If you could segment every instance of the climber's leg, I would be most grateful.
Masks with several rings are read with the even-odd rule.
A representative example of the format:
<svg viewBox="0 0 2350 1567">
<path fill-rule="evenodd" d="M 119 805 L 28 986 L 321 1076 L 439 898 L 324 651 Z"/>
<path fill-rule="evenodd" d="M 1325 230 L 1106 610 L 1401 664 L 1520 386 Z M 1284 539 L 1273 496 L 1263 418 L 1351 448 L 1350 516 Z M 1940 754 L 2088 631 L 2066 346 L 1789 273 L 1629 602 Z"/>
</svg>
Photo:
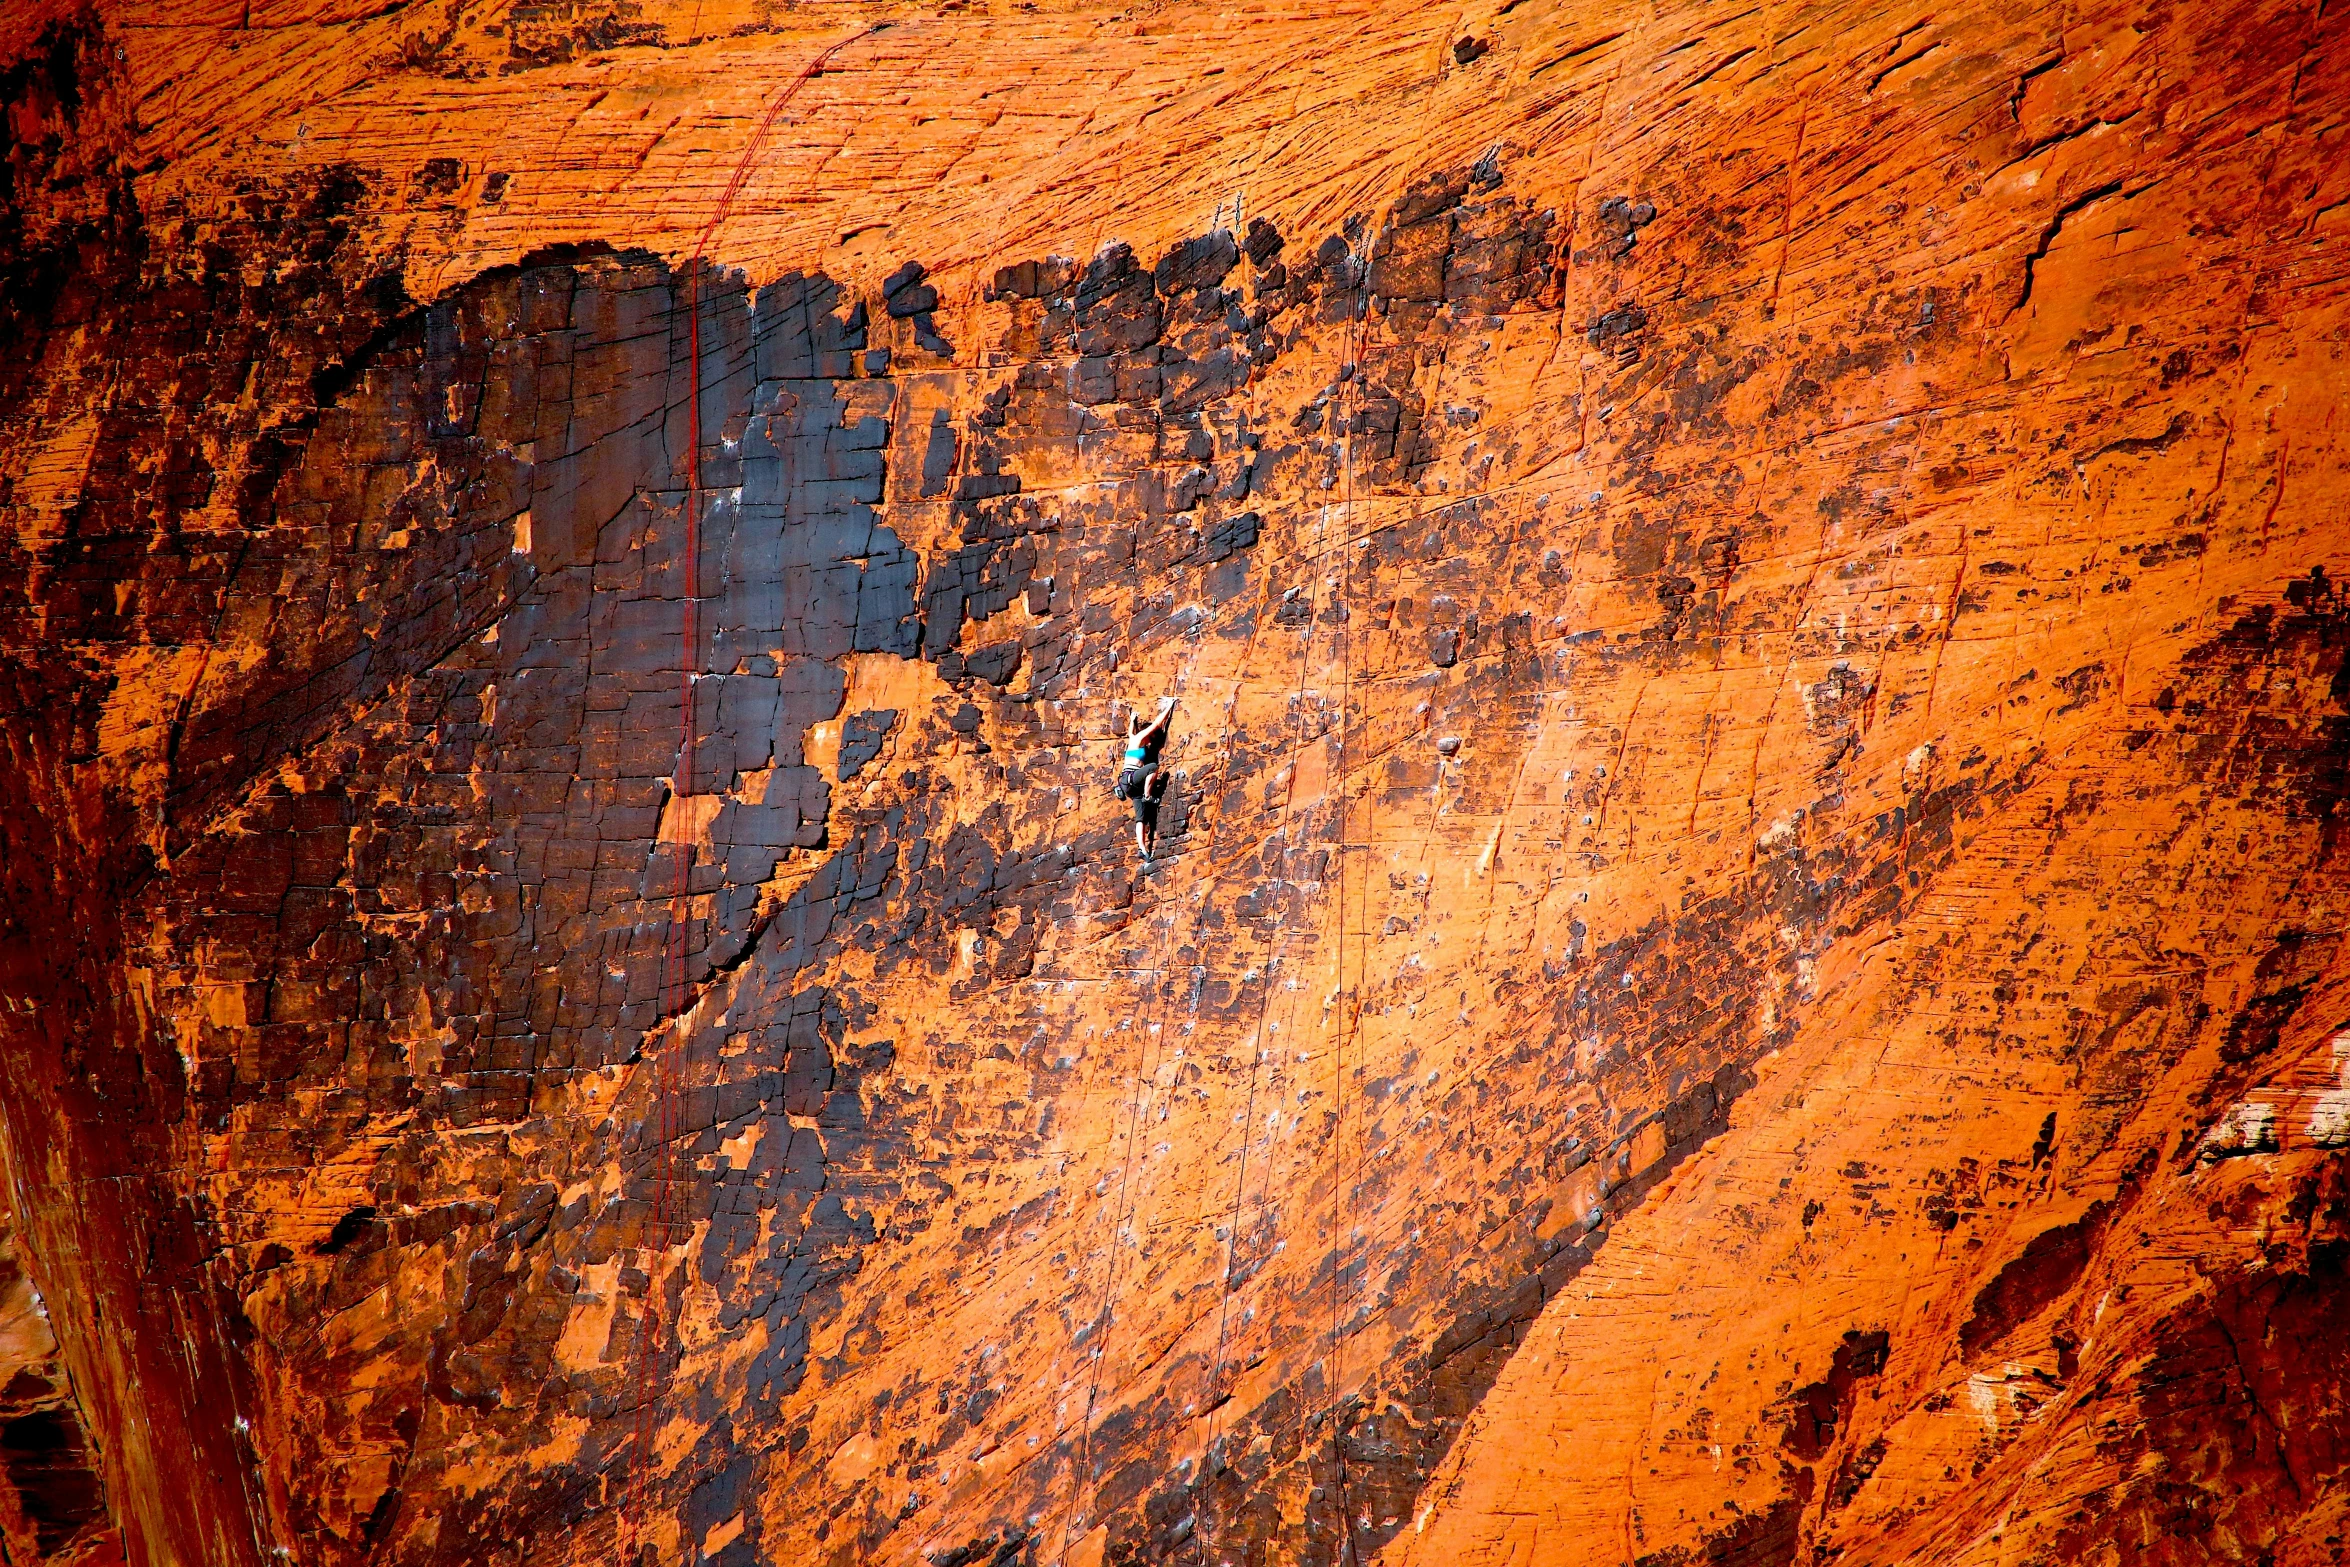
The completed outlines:
<svg viewBox="0 0 2350 1567">
<path fill-rule="evenodd" d="M 1149 773 L 1138 797 L 1137 822 L 1138 842 L 1146 859 L 1150 856 L 1151 848 L 1155 841 L 1158 811 L 1168 782 L 1168 776 L 1164 770 L 1154 767 Z"/>
<path fill-rule="evenodd" d="M 1142 770 L 1133 790 L 1134 828 L 1138 853 L 1144 860 L 1149 858 L 1158 804 L 1165 785 L 1165 774 L 1153 765 Z"/>
</svg>

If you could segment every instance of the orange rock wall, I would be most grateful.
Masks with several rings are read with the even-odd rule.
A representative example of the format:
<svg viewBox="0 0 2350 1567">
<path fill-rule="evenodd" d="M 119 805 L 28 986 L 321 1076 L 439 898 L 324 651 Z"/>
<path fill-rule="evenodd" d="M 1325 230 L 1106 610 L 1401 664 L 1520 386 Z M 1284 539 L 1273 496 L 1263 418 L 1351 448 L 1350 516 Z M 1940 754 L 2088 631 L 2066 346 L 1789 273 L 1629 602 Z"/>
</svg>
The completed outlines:
<svg viewBox="0 0 2350 1567">
<path fill-rule="evenodd" d="M 12 140 L 0 252 L 1 670 L 0 1123 L 36 1331 L 9 1338 L 7 1551 L 69 1561 L 912 1563 L 2331 1561 L 2343 1548 L 2350 1035 L 2341 823 L 2350 776 L 2343 442 L 2346 51 L 2324 7 L 1595 7 L 1527 1 L 1459 10 L 638 5 L 28 10 L 0 22 Z M 1109 781 L 1124 709 L 1178 695 L 1157 861 L 1140 868 Z"/>
</svg>

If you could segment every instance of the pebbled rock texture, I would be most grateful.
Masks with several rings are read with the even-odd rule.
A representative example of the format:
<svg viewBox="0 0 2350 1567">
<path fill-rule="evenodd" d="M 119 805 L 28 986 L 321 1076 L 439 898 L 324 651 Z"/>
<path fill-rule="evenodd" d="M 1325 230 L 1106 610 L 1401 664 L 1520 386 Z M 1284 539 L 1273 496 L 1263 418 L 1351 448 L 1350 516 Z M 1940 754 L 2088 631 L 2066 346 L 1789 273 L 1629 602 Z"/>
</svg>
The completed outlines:
<svg viewBox="0 0 2350 1567">
<path fill-rule="evenodd" d="M 2326 5 L 1505 4 L 1245 12 L 1201 5 L 31 4 L 0 19 L 0 1143 L 11 1191 L 0 1265 L 0 1555 L 77 1563 L 1733 1564 L 2338 1562 L 2350 1533 L 2350 522 L 2350 35 Z M 1148 867 L 1109 788 L 1126 711 L 1179 697 Z"/>
</svg>

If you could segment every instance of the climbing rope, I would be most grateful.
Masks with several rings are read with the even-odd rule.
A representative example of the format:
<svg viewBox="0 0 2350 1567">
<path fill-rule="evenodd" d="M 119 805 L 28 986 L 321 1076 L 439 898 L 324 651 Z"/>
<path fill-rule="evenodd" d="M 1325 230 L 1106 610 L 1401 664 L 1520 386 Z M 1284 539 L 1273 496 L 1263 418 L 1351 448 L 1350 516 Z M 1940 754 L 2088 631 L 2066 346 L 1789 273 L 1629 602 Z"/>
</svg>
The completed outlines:
<svg viewBox="0 0 2350 1567">
<path fill-rule="evenodd" d="M 1064 1515 L 1061 1550 L 1065 1557 L 1077 1522 L 1084 1514 L 1076 1505 L 1075 1488 L 1085 1483 L 1091 1459 L 1090 1439 L 1102 1365 L 1106 1358 L 1109 1308 L 1115 1297 L 1119 1241 L 1132 1217 L 1133 1201 L 1131 1175 L 1153 1095 L 1159 1036 L 1145 1038 L 1145 1069 L 1134 1081 L 1138 1094 L 1129 1113 L 1130 1132 L 1110 1239 L 1111 1257 L 1098 1319 L 1103 1323 L 1104 1343 L 1095 1347 L 1089 1372 L 1087 1400 L 1080 1424 L 1081 1446 L 1073 1474 L 1070 1504 Z M 1227 1228 L 1227 1258 L 1220 1286 L 1218 1339 L 1206 1392 L 1211 1430 L 1216 1426 L 1216 1392 L 1221 1380 L 1240 1209 L 1244 1203 L 1249 1146 L 1254 1138 L 1254 1110 L 1265 1047 L 1264 1032 L 1285 926 L 1276 932 L 1277 942 L 1264 967 L 1265 988 L 1255 1035 L 1257 1052 L 1251 1059 L 1249 1095 L 1242 1122 L 1243 1137 L 1232 1219 Z M 1314 636 L 1310 619 L 1300 651 L 1298 682 L 1292 705 L 1301 709 Z M 1227 756 L 1241 682 L 1238 677 L 1225 706 L 1223 726 L 1215 754 Z M 1347 470 L 1346 503 L 1341 509 L 1341 551 L 1347 548 L 1346 531 L 1352 512 L 1352 437 L 1344 447 Z M 1215 842 L 1223 824 L 1220 812 L 1212 821 L 1201 855 L 1213 872 Z M 1139 551 L 1130 556 L 1131 587 L 1141 594 Z M 1155 977 L 1164 977 L 1166 944 L 1175 938 L 1172 923 L 1162 942 L 1159 967 L 1151 971 Z M 1294 802 L 1284 807 L 1282 831 L 1285 843 L 1294 811 Z M 1286 764 L 1294 768 L 1309 739 L 1292 748 Z M 1199 904 L 1195 904 L 1191 923 L 1194 939 L 1200 928 Z M 1163 1024 L 1164 988 L 1153 998 Z M 1199 988 L 1194 984 L 1190 1006 L 1195 1019 Z M 1311 557 L 1317 567 L 1328 556 L 1326 547 Z M 1350 313 L 1349 340 L 1351 350 L 1355 320 Z M 1211 1543 L 1211 1524 L 1202 1544 Z M 1351 401 L 1357 395 L 1351 387 L 1346 395 Z"/>
<path fill-rule="evenodd" d="M 1208 1403 L 1210 1434 L 1206 1447 L 1211 1456 L 1220 1437 L 1221 1407 L 1228 1400 L 1221 1391 L 1228 1338 L 1230 1311 L 1250 1148 L 1255 1138 L 1255 1108 L 1260 1074 L 1259 1069 L 1268 1054 L 1266 1028 L 1276 973 L 1289 930 L 1286 918 L 1275 930 L 1275 939 L 1265 965 L 1264 984 L 1250 1065 L 1249 1087 L 1242 1120 L 1243 1132 L 1232 1210 L 1227 1226 L 1227 1256 L 1219 1288 L 1218 1330 L 1205 1396 Z M 1360 365 L 1355 362 L 1358 312 L 1364 302 L 1361 293 L 1364 278 L 1350 275 L 1347 345 L 1341 405 L 1345 411 L 1340 428 L 1345 479 L 1339 527 L 1343 585 L 1350 557 L 1353 489 L 1352 476 L 1355 413 L 1359 406 Z M 1293 695 L 1293 709 L 1301 713 L 1314 640 L 1313 619 L 1309 618 L 1300 649 L 1297 688 Z M 1341 793 L 1341 834 L 1339 866 L 1340 925 L 1339 947 L 1343 956 L 1345 881 L 1343 831 L 1343 765 L 1338 771 Z M 1295 852 L 1289 840 L 1295 806 L 1294 773 L 1291 793 L 1284 805 L 1281 830 L 1285 856 Z M 1342 662 L 1343 689 L 1338 724 L 1343 762 L 1344 729 L 1352 682 Z M 1318 735 L 1300 740 L 1290 753 L 1288 765 L 1294 769 L 1306 746 L 1322 738 Z M 1310 558 L 1317 573 L 1328 556 L 1326 513 L 1323 547 Z M 1214 1548 L 1212 1520 L 1202 1517 L 1203 1544 L 1211 1554 Z M 1339 632 L 1343 657 L 1352 657 L 1344 629 Z M 1338 607 L 1345 614 L 1345 591 L 1342 585 Z M 1296 1004 L 1294 999 L 1289 1018 L 1294 1023 Z M 1337 1286 L 1337 1268 L 1333 1267 L 1333 1291 Z M 1269 1190 L 1270 1169 L 1263 1178 Z M 1354 257 L 1348 258 L 1351 273 Z"/>
<path fill-rule="evenodd" d="M 1331 1278 L 1331 1327 L 1328 1419 L 1332 1435 L 1338 1515 L 1342 1527 L 1336 1567 L 1345 1567 L 1352 1551 L 1353 1527 L 1347 1492 L 1346 1453 L 1339 1411 L 1344 1383 L 1341 1288 L 1345 1251 L 1357 1217 L 1354 1186 L 1360 1182 L 1359 1156 L 1355 1184 L 1348 1181 L 1344 1166 L 1346 1044 L 1359 1026 L 1359 1010 L 1346 993 L 1347 887 L 1347 802 L 1346 743 L 1351 710 L 1352 612 L 1350 607 L 1353 546 L 1355 425 L 1361 402 L 1360 315 L 1368 299 L 1359 295 L 1348 311 L 1347 363 L 1355 368 L 1347 383 L 1348 412 L 1343 463 L 1340 600 L 1347 617 L 1341 624 L 1342 691 L 1339 714 L 1338 757 L 1333 771 L 1338 787 L 1338 925 L 1335 993 L 1340 1011 L 1333 1048 L 1332 1099 L 1335 1118 L 1332 1133 L 1334 1235 Z"/>
<path fill-rule="evenodd" d="M 635 1417 L 623 1499 L 616 1527 L 620 1560 L 634 1567 L 658 1400 L 657 1363 L 664 1327 L 656 1259 L 669 1250 L 675 1215 L 673 1146 L 679 1132 L 676 1055 L 688 1031 L 687 1015 L 692 997 L 689 880 L 693 852 L 683 803 L 693 796 L 698 654 L 699 540 L 702 497 L 700 295 L 709 246 L 748 179 L 752 162 L 801 85 L 820 74 L 841 49 L 889 25 L 884 21 L 829 45 L 787 82 L 762 115 L 700 233 L 686 264 L 688 348 L 686 483 L 681 590 L 681 727 L 671 807 L 678 810 L 677 873 L 663 942 L 662 1024 L 646 1055 L 654 1137 L 651 1210 L 645 1231 L 644 1306 L 638 1325 L 634 1373 Z"/>
<path fill-rule="evenodd" d="M 1081 1445 L 1076 1465 L 1072 1471 L 1069 1504 L 1064 1514 L 1061 1551 L 1065 1558 L 1080 1511 L 1076 1505 L 1076 1489 L 1085 1482 L 1091 1463 L 1091 1433 L 1102 1365 L 1106 1359 L 1110 1312 L 1115 1300 L 1119 1240 L 1132 1219 L 1131 1177 L 1136 1153 L 1154 1095 L 1160 1032 L 1153 1034 L 1146 1029 L 1144 1070 L 1133 1080 L 1137 1094 L 1110 1241 L 1111 1257 L 1097 1318 L 1102 1324 L 1103 1342 L 1095 1348 L 1088 1376 L 1087 1398 L 1080 1425 Z M 1215 756 L 1227 756 L 1241 683 L 1238 677 L 1226 702 Z M 1223 822 L 1219 812 L 1211 821 L 1200 857 L 1214 874 L 1214 845 Z M 1172 921 L 1160 944 L 1158 966 L 1149 972 L 1162 982 L 1175 927 Z M 1141 590 L 1138 553 L 1130 556 L 1130 581 L 1138 599 Z M 1193 904 L 1190 935 L 1197 940 L 1204 897 Z M 1162 1025 L 1165 993 L 1162 983 L 1153 1000 L 1161 1015 L 1150 1027 Z M 1190 1018 L 1196 1022 L 1199 987 L 1194 983 L 1189 1003 Z"/>
<path fill-rule="evenodd" d="M 1099 1305 L 1093 1319 L 1102 1340 L 1092 1346 L 1087 1375 L 1087 1392 L 1078 1427 L 1079 1448 L 1070 1475 L 1062 1526 L 1061 1555 L 1065 1558 L 1079 1517 L 1078 1492 L 1086 1484 L 1092 1460 L 1091 1437 L 1101 1371 L 1106 1354 L 1119 1270 L 1120 1241 L 1132 1217 L 1131 1178 L 1158 1064 L 1158 1041 L 1163 1035 L 1163 1015 L 1155 1015 L 1146 1022 L 1136 1049 L 1142 1058 L 1140 1068 L 1129 1081 L 1128 1136 L 1108 1240 L 1109 1255 Z M 1158 940 L 1155 966 L 1148 970 L 1152 981 L 1151 1008 L 1154 1014 L 1163 1014 L 1165 971 L 1173 935 L 1173 920 Z M 1128 549 L 1129 592 L 1138 605 L 1142 598 L 1140 525 Z M 1113 723 L 1108 738 L 1114 748 L 1125 742 Z M 1151 842 L 1155 849 L 1156 817 L 1151 822 Z M 1213 825 L 1207 858 L 1212 867 Z"/>
</svg>

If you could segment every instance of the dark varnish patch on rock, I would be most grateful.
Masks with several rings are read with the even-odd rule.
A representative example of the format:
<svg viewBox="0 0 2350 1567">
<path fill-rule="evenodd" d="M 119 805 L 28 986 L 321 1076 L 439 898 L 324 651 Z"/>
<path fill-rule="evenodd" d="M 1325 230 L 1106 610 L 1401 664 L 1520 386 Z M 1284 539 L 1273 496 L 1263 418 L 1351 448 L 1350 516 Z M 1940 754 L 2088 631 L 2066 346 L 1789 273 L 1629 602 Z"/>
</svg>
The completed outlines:
<svg viewBox="0 0 2350 1567">
<path fill-rule="evenodd" d="M 1789 1424 L 1782 1444 L 1800 1461 L 1815 1462 L 1825 1456 L 1835 1442 L 1838 1430 L 1849 1421 L 1858 1382 L 1874 1378 L 1883 1371 L 1889 1354 L 1889 1336 L 1885 1331 L 1848 1331 L 1833 1351 L 1828 1376 L 1796 1390 L 1789 1404 Z"/>
<path fill-rule="evenodd" d="M 162 1057 L 187 1064 L 169 1085 L 197 1126 L 216 1130 L 253 1105 L 289 1167 L 331 1158 L 385 1127 L 368 1194 L 297 1256 L 278 1244 L 244 1255 L 205 1229 L 166 1264 L 241 1279 L 242 1308 L 263 1324 L 344 1310 L 401 1277 L 418 1291 L 378 1350 L 415 1373 L 355 1407 L 339 1436 L 393 1464 L 382 1492 L 304 1487 L 291 1503 L 303 1534 L 372 1548 L 426 1522 L 396 1500 L 402 1484 L 432 1492 L 449 1457 L 421 1433 L 465 1428 L 487 1453 L 531 1448 L 558 1411 L 589 1422 L 581 1463 L 473 1492 L 440 1522 L 443 1560 L 482 1538 L 608 1525 L 601 1472 L 623 1458 L 639 1401 L 622 1355 L 570 1374 L 554 1358 L 566 1319 L 592 1304 L 591 1270 L 616 1266 L 614 1344 L 650 1309 L 673 1322 L 682 1273 L 647 1269 L 655 1107 L 642 1100 L 510 1158 L 504 1136 L 543 1121 L 547 1097 L 636 1058 L 675 996 L 663 979 L 670 898 L 682 879 L 693 906 L 683 937 L 687 981 L 748 985 L 767 1028 L 685 1041 L 672 1122 L 689 1163 L 766 1126 L 738 1179 L 693 1181 L 673 1224 L 708 1222 L 697 1265 L 730 1327 L 759 1341 L 733 1399 L 770 1417 L 805 1375 L 808 1335 L 874 1238 L 861 1193 L 828 1177 L 828 1161 L 869 1137 L 859 1095 L 888 1052 L 841 1047 L 861 1004 L 798 978 L 883 890 L 898 856 L 873 830 L 828 840 L 829 785 L 803 755 L 804 731 L 839 712 L 844 655 L 917 650 L 919 563 L 880 522 L 888 428 L 853 384 L 865 362 L 865 307 L 825 278 L 700 279 L 704 485 L 731 492 L 724 507 L 703 500 L 695 637 L 680 614 L 687 285 L 654 258 L 587 244 L 490 272 L 428 307 L 337 318 L 328 348 L 287 354 L 287 404 L 323 394 L 313 412 L 251 435 L 265 477 L 240 492 L 256 545 L 131 601 L 142 634 L 196 636 L 266 605 L 276 631 L 242 684 L 193 704 L 177 728 L 175 872 L 120 902 L 176 946 L 177 985 L 233 987 L 235 1011 L 185 1023 Z M 198 336 L 169 342 L 194 385 L 240 333 L 299 331 L 302 311 L 236 297 L 238 269 L 222 270 Z M 698 673 L 685 774 L 716 806 L 709 853 L 689 857 L 657 830 L 677 771 L 684 669 Z M 295 1352 L 282 1365 L 284 1397 L 335 1396 L 333 1364 Z M 88 518 L 137 524 L 154 502 L 98 486 Z M 342 1107 L 318 1137 L 275 1109 L 322 1091 Z M 624 1172 L 600 1199 L 556 1200 L 587 1171 Z M 137 1065 L 82 1061 L 92 1080 L 161 1084 Z M 787 899 L 762 895 L 781 861 L 815 864 Z M 418 1071 L 409 1020 L 430 1015 L 436 1040 Z M 299 762 L 257 789 L 252 774 L 288 754 Z M 483 1156 L 453 1170 L 433 1150 L 463 1146 Z M 140 1125 L 171 1126 L 179 1112 L 133 1108 Z M 71 602 L 42 612 L 102 632 Z M 670 1348 L 652 1366 L 656 1393 L 677 1364 Z M 321 243 L 298 221 L 277 232 L 289 243 Z M 435 1204 L 451 1181 L 477 1196 Z"/>
<path fill-rule="evenodd" d="M 2095 1507 L 2068 1515 L 2053 1544 L 2067 1560 L 2120 1552 L 2165 1567 L 2213 1561 L 2267 1559 L 2309 1523 L 2299 1515 L 2307 1499 L 2335 1493 L 2350 1465 L 2350 1432 L 2341 1413 L 2350 1385 L 2350 1316 L 2340 1309 L 2350 1284 L 2350 1208 L 2337 1170 L 2321 1178 L 2301 1202 L 2315 1222 L 2305 1250 L 2287 1246 L 2269 1269 L 2225 1274 L 2156 1325 L 2150 1363 L 2131 1377 L 2126 1402 L 2103 1384 L 2091 1395 L 2112 1412 L 2097 1421 L 2099 1454 L 2119 1479 Z"/>
</svg>

